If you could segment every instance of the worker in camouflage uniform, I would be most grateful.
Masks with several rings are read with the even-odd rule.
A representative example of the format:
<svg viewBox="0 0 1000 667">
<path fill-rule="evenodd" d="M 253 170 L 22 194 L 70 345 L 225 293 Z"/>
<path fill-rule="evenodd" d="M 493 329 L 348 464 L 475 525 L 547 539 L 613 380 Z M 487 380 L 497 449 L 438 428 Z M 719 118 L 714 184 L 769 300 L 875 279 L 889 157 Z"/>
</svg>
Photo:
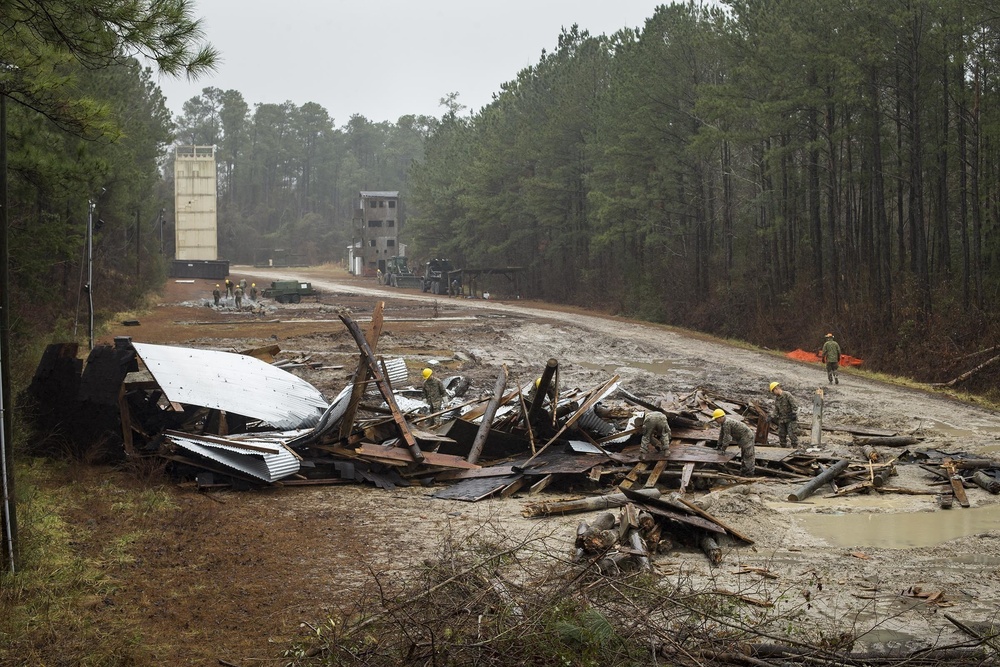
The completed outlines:
<svg viewBox="0 0 1000 667">
<path fill-rule="evenodd" d="M 257 301 L 258 293 L 258 289 L 255 283 L 251 283 L 249 294 L 250 299 L 253 301 Z"/>
<path fill-rule="evenodd" d="M 218 307 L 220 303 L 221 293 L 219 284 L 216 284 L 214 289 L 212 293 L 214 300 L 214 307 Z"/>
<path fill-rule="evenodd" d="M 828 376 L 828 382 L 839 384 L 839 376 L 838 371 L 840 359 L 842 353 L 839 344 L 835 339 L 833 333 L 827 333 L 825 342 L 819 352 L 819 356 L 826 365 Z"/>
<path fill-rule="evenodd" d="M 645 459 L 648 455 L 651 442 L 660 452 L 666 452 L 670 444 L 671 432 L 666 415 L 657 411 L 647 411 L 644 415 L 642 425 L 642 437 L 640 443 L 640 458 Z"/>
<path fill-rule="evenodd" d="M 433 376 L 433 371 L 429 368 L 424 368 L 421 375 L 424 379 L 423 388 L 423 395 L 429 406 L 429 413 L 433 414 L 441 410 L 443 400 L 447 394 L 444 386 L 442 382 Z M 439 419 L 436 417 L 432 419 L 432 424 L 437 424 Z"/>
<path fill-rule="evenodd" d="M 243 288 L 237 285 L 234 290 L 234 294 L 235 304 L 237 309 L 241 309 L 242 305 L 242 300 L 244 293 Z"/>
<path fill-rule="evenodd" d="M 791 447 L 795 448 L 798 446 L 797 405 L 792 395 L 784 390 L 778 382 L 771 382 L 769 386 L 770 392 L 775 395 L 771 418 L 776 423 L 780 447 L 786 447 L 786 439 L 790 441 Z"/>
<path fill-rule="evenodd" d="M 746 477 L 752 477 L 755 473 L 755 459 L 754 432 L 742 422 L 736 419 L 727 417 L 722 409 L 716 409 L 713 413 L 710 421 L 720 421 L 720 433 L 715 447 L 723 451 L 731 444 L 736 444 L 740 447 L 741 455 L 741 474 Z"/>
</svg>

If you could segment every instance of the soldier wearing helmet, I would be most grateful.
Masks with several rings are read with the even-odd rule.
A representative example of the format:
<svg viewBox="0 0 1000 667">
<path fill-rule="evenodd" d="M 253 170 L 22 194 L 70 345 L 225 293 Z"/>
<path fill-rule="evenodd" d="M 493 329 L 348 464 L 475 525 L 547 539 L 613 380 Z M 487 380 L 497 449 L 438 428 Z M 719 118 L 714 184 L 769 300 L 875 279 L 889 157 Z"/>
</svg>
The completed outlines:
<svg viewBox="0 0 1000 667">
<path fill-rule="evenodd" d="M 443 384 L 440 380 L 433 376 L 433 371 L 429 368 L 423 368 L 422 375 L 424 382 L 422 387 L 424 399 L 427 401 L 430 414 L 440 412 L 443 400 L 447 393 Z M 431 419 L 431 425 L 436 425 L 439 420 L 438 416 Z"/>
<path fill-rule="evenodd" d="M 249 294 L 250 299 L 253 301 L 257 300 L 258 293 L 258 289 L 256 286 L 255 282 L 251 284 Z"/>
<path fill-rule="evenodd" d="M 775 399 L 771 415 L 772 420 L 776 423 L 778 432 L 779 444 L 782 448 L 786 446 L 786 440 L 790 440 L 791 447 L 795 449 L 798 445 L 797 406 L 796 402 L 791 394 L 783 390 L 779 382 L 771 382 L 769 386 L 770 392 L 775 395 Z"/>
<path fill-rule="evenodd" d="M 741 455 L 741 474 L 746 477 L 752 477 L 755 473 L 755 459 L 754 436 L 753 431 L 741 421 L 731 417 L 727 417 L 723 409 L 716 409 L 713 413 L 710 422 L 720 421 L 720 431 L 716 446 L 720 450 L 724 451 L 729 444 L 736 444 L 740 447 Z"/>
<path fill-rule="evenodd" d="M 214 302 L 215 307 L 218 307 L 220 303 L 221 293 L 219 284 L 216 284 L 214 289 L 212 293 L 213 294 Z"/>
</svg>

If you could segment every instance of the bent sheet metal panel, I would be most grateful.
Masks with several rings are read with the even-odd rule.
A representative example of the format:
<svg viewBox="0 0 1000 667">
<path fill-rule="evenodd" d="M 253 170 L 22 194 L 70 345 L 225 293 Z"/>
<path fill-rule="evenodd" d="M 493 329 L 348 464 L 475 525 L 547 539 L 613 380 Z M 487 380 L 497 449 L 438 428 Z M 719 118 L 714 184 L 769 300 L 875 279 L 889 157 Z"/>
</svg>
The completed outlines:
<svg viewBox="0 0 1000 667">
<path fill-rule="evenodd" d="M 249 356 L 227 352 L 137 343 L 132 343 L 135 350 L 170 401 L 223 410 L 267 422 L 277 429 L 293 429 L 314 426 L 328 406 L 320 392 L 309 383 L 286 371 Z"/>
<path fill-rule="evenodd" d="M 164 432 L 164 437 L 169 441 L 186 450 L 210 459 L 216 462 L 267 482 L 273 482 L 297 473 L 300 468 L 299 459 L 282 443 L 303 434 L 302 430 L 288 432 L 263 434 L 243 434 L 231 436 L 213 436 L 209 438 L 173 431 Z M 271 450 L 267 452 L 248 450 L 245 445 Z"/>
</svg>

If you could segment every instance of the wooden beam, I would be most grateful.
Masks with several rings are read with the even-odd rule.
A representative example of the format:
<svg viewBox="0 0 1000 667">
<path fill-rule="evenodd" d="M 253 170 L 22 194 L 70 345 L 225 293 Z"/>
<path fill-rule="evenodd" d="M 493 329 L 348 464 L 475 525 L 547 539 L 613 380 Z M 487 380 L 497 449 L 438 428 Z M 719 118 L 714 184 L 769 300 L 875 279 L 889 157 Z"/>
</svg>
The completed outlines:
<svg viewBox="0 0 1000 667">
<path fill-rule="evenodd" d="M 341 314 L 340 318 L 352 335 L 366 360 L 370 374 L 374 378 L 382 396 L 393 413 L 393 419 L 401 436 L 414 459 L 418 463 L 423 462 L 424 456 L 420 449 L 395 401 L 394 396 L 380 369 L 378 361 L 356 323 L 347 314 Z"/>
<path fill-rule="evenodd" d="M 477 463 L 489 434 L 492 423 L 494 417 L 507 382 L 507 370 L 505 365 L 502 366 L 495 383 L 493 395 L 487 406 L 467 459 L 471 463 Z"/>
<path fill-rule="evenodd" d="M 364 353 L 360 353 L 358 364 L 354 377 L 354 383 L 349 403 L 346 411 L 341 420 L 339 435 L 342 439 L 348 437 L 352 431 L 359 403 L 366 388 L 369 374 L 368 367 L 368 362 Z M 380 335 L 383 322 L 384 301 L 378 301 L 373 310 L 370 327 L 366 336 L 366 340 L 373 353 L 377 346 L 377 342 Z"/>
</svg>

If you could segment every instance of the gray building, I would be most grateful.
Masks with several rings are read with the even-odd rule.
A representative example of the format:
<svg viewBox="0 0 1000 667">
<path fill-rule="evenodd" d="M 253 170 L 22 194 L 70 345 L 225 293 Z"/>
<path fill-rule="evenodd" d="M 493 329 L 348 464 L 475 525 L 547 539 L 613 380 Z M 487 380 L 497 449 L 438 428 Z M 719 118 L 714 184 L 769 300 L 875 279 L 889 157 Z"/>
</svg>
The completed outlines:
<svg viewBox="0 0 1000 667">
<path fill-rule="evenodd" d="M 354 214 L 355 240 L 350 249 L 349 267 L 352 274 L 364 276 L 375 276 L 378 270 L 384 272 L 388 258 L 398 255 L 405 255 L 405 248 L 399 244 L 399 234 L 402 224 L 402 210 L 398 191 L 360 191 L 359 196 L 359 205 Z"/>
</svg>

